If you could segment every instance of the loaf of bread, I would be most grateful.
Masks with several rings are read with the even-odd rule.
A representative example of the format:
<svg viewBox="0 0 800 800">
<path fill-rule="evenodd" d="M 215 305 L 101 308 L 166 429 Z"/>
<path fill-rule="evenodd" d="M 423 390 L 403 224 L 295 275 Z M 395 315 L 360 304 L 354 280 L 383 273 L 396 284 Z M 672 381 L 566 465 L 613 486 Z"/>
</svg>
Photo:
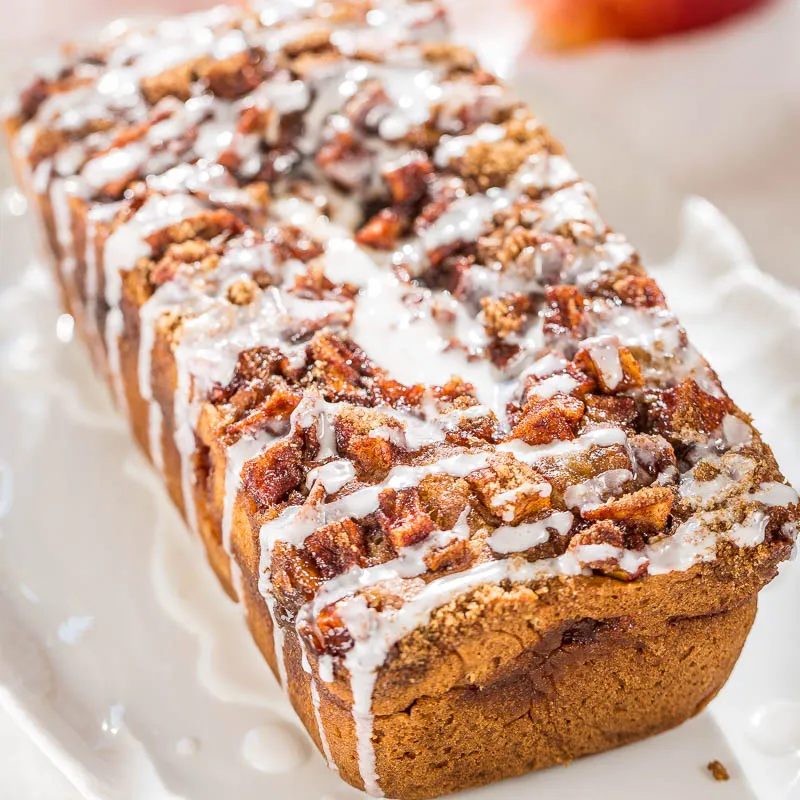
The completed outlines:
<svg viewBox="0 0 800 800">
<path fill-rule="evenodd" d="M 231 597 L 243 603 L 252 634 L 329 764 L 348 782 L 378 797 L 429 798 L 613 748 L 677 725 L 703 708 L 727 680 L 754 617 L 757 594 L 792 552 L 800 510 L 769 449 L 687 338 L 630 244 L 599 217 L 595 196 L 536 117 L 467 50 L 448 41 L 442 9 L 428 0 L 273 1 L 246 8 L 225 7 L 144 26 L 113 24 L 94 45 L 71 47 L 27 86 L 6 126 L 20 180 L 40 210 L 64 302 L 133 429 Z"/>
</svg>

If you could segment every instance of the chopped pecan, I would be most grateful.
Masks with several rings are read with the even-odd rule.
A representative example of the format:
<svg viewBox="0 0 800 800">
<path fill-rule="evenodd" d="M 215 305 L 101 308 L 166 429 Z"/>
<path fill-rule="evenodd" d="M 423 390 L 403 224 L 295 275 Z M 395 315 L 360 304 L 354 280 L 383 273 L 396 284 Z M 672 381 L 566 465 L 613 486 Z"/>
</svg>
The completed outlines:
<svg viewBox="0 0 800 800">
<path fill-rule="evenodd" d="M 42 161 L 55 155 L 58 150 L 69 141 L 69 136 L 66 131 L 49 129 L 45 129 L 39 131 L 36 135 L 28 155 L 28 159 L 33 166 L 37 165 Z"/>
<path fill-rule="evenodd" d="M 315 621 L 314 627 L 308 631 L 310 640 L 316 652 L 320 654 L 326 653 L 332 655 L 342 655 L 352 648 L 353 642 L 352 638 L 338 611 L 337 604 L 331 604 L 322 610 Z"/>
<path fill-rule="evenodd" d="M 572 362 L 581 370 L 594 377 L 601 392 L 611 394 L 643 385 L 643 378 L 638 362 L 632 352 L 626 347 L 620 345 L 615 337 L 602 337 L 592 341 L 578 352 Z"/>
<path fill-rule="evenodd" d="M 478 404 L 474 386 L 457 376 L 453 376 L 446 384 L 431 387 L 430 392 L 440 410 L 446 410 L 454 408 L 468 408 Z"/>
<path fill-rule="evenodd" d="M 309 356 L 313 363 L 312 368 L 307 377 L 309 381 L 317 384 L 327 400 L 343 400 L 348 399 L 353 402 L 368 399 L 373 378 L 381 376 L 381 372 L 370 360 L 363 351 L 350 341 L 339 337 L 332 333 L 320 333 L 315 335 L 309 346 Z"/>
<path fill-rule="evenodd" d="M 707 768 L 714 780 L 722 782 L 730 780 L 730 774 L 724 765 L 719 760 L 715 760 L 707 763 Z"/>
<path fill-rule="evenodd" d="M 650 408 L 650 415 L 655 432 L 662 434 L 666 439 L 684 444 L 690 444 L 702 441 L 719 427 L 727 413 L 731 413 L 734 409 L 733 404 L 727 396 L 715 397 L 707 393 L 691 378 L 686 378 L 677 386 L 658 392 L 656 400 Z"/>
<path fill-rule="evenodd" d="M 25 121 L 30 120 L 37 112 L 42 103 L 48 98 L 52 90 L 50 84 L 43 77 L 36 77 L 33 82 L 24 88 L 20 94 L 19 102 L 20 108 L 20 114 Z"/>
<path fill-rule="evenodd" d="M 451 166 L 467 183 L 471 190 L 484 191 L 494 186 L 505 186 L 509 180 L 530 157 L 547 149 L 550 140 L 544 129 L 538 125 L 528 126 L 520 123 L 514 125 L 510 136 L 493 142 L 479 141 L 467 148 L 464 155 L 454 160 Z"/>
<path fill-rule="evenodd" d="M 278 442 L 261 454 L 247 462 L 242 472 L 242 481 L 248 492 L 262 506 L 270 506 L 283 501 L 292 490 L 301 486 L 305 478 L 302 449 L 299 443 L 293 439 Z"/>
<path fill-rule="evenodd" d="M 645 274 L 630 274 L 613 283 L 613 289 L 624 304 L 639 308 L 664 307 L 666 303 L 664 296 L 654 279 Z"/>
<path fill-rule="evenodd" d="M 527 376 L 525 383 L 525 388 L 523 396 L 523 406 L 531 399 L 537 397 L 550 397 L 557 393 L 583 399 L 585 395 L 596 389 L 596 382 L 594 378 L 588 375 L 571 362 L 562 371 L 541 377 L 534 375 Z"/>
<path fill-rule="evenodd" d="M 381 250 L 392 250 L 396 248 L 398 241 L 407 225 L 407 220 L 402 217 L 396 209 L 384 208 L 368 220 L 357 232 L 355 238 L 357 242 L 363 246 Z"/>
<path fill-rule="evenodd" d="M 574 553 L 582 565 L 602 574 L 624 581 L 631 581 L 646 573 L 649 563 L 647 558 L 631 554 L 625 559 L 625 533 L 620 526 L 610 520 L 602 520 L 573 536 L 568 547 L 568 551 Z"/>
<path fill-rule="evenodd" d="M 449 530 L 453 528 L 464 510 L 470 503 L 471 494 L 469 485 L 464 479 L 449 475 L 432 475 L 424 477 L 419 486 L 419 496 L 421 505 L 438 527 L 443 530 Z"/>
<path fill-rule="evenodd" d="M 611 423 L 621 426 L 629 426 L 637 417 L 637 409 L 635 400 L 631 397 L 620 395 L 604 395 L 589 393 L 583 396 L 583 400 L 586 407 L 586 419 L 592 422 Z"/>
<path fill-rule="evenodd" d="M 278 386 L 261 402 L 257 401 L 253 408 L 248 408 L 247 413 L 235 422 L 228 426 L 226 433 L 229 437 L 237 439 L 244 435 L 251 435 L 261 430 L 280 427 L 275 423 L 285 422 L 289 420 L 293 412 L 302 399 L 302 393 L 284 386 Z"/>
<path fill-rule="evenodd" d="M 417 203 L 425 197 L 428 187 L 428 177 L 433 174 L 433 166 L 429 159 L 420 154 L 419 157 L 407 158 L 401 163 L 392 169 L 384 170 L 382 176 L 389 189 L 391 199 L 393 204 L 404 205 Z"/>
<path fill-rule="evenodd" d="M 500 370 L 505 370 L 512 361 L 521 353 L 521 347 L 519 344 L 495 338 L 490 341 L 486 351 L 491 363 Z"/>
<path fill-rule="evenodd" d="M 465 570 L 474 563 L 475 556 L 470 540 L 459 538 L 442 547 L 432 550 L 425 555 L 424 562 L 427 568 L 433 572 L 442 572 L 450 570 L 457 571 Z"/>
<path fill-rule="evenodd" d="M 366 549 L 363 530 L 353 519 L 345 519 L 333 522 L 316 529 L 305 541 L 305 548 L 310 554 L 324 578 L 331 578 L 341 574 L 355 566 L 363 565 Z"/>
<path fill-rule="evenodd" d="M 352 461 L 358 473 L 362 478 L 375 480 L 382 479 L 395 463 L 398 455 L 405 446 L 405 442 L 402 424 L 397 420 L 376 410 L 363 408 L 345 408 L 338 414 L 335 423 L 337 447 L 340 453 Z"/>
<path fill-rule="evenodd" d="M 270 243 L 277 256 L 282 260 L 296 259 L 306 263 L 324 253 L 323 245 L 300 228 L 293 225 L 282 225 L 280 226 L 270 226 L 266 236 L 266 241 Z"/>
<path fill-rule="evenodd" d="M 366 22 L 368 13 L 372 10 L 373 5 L 370 0 L 340 0 L 336 4 L 332 6 L 328 12 L 328 20 L 334 25 L 338 26 L 349 25 L 362 26 Z"/>
<path fill-rule="evenodd" d="M 218 385 L 213 388 L 209 396 L 210 401 L 216 405 L 229 402 L 241 389 L 266 382 L 272 375 L 291 375 L 291 366 L 285 355 L 279 349 L 266 347 L 257 347 L 246 350 L 239 354 L 234 371 L 234 375 L 229 384 L 224 387 Z"/>
<path fill-rule="evenodd" d="M 466 477 L 466 481 L 485 507 L 492 515 L 506 523 L 516 525 L 525 518 L 550 507 L 550 485 L 542 475 L 530 466 L 518 460 L 510 453 L 503 453 L 493 456 L 488 466 L 472 473 Z"/>
<path fill-rule="evenodd" d="M 482 320 L 487 336 L 500 339 L 504 339 L 522 330 L 528 318 L 528 313 L 531 309 L 531 301 L 528 296 L 517 293 L 507 293 L 497 298 L 485 297 L 481 298 Z"/>
<path fill-rule="evenodd" d="M 618 498 L 612 498 L 599 507 L 585 510 L 581 516 L 590 521 L 607 520 L 616 521 L 638 526 L 649 534 L 662 532 L 666 527 L 674 500 L 674 495 L 671 489 L 661 486 L 649 486 Z"/>
<path fill-rule="evenodd" d="M 435 528 L 433 521 L 420 504 L 419 492 L 416 486 L 399 490 L 385 489 L 379 495 L 379 509 L 376 513 L 376 517 L 383 533 L 397 554 L 402 548 L 419 543 L 427 537 Z"/>
<path fill-rule="evenodd" d="M 359 85 L 358 90 L 346 103 L 343 110 L 344 114 L 354 127 L 366 130 L 371 132 L 375 130 L 381 118 L 394 104 L 386 93 L 382 82 L 377 79 L 367 79 Z"/>
<path fill-rule="evenodd" d="M 151 267 L 148 277 L 149 283 L 153 286 L 159 286 L 173 279 L 178 272 L 186 265 L 192 265 L 192 269 L 202 272 L 213 270 L 219 264 L 219 248 L 203 240 L 192 239 L 181 243 L 169 245 L 160 260 Z"/>
<path fill-rule="evenodd" d="M 333 297 L 344 297 L 352 300 L 358 293 L 357 287 L 347 284 L 335 284 L 326 276 L 321 266 L 311 264 L 306 272 L 295 276 L 294 285 L 289 291 L 293 294 L 309 299 L 321 300 Z"/>
<path fill-rule="evenodd" d="M 240 306 L 248 305 L 253 302 L 259 290 L 259 288 L 255 281 L 248 277 L 243 277 L 229 285 L 226 291 L 226 297 L 229 302 L 235 305 Z"/>
<path fill-rule="evenodd" d="M 333 48 L 319 51 L 302 53 L 291 61 L 289 65 L 293 73 L 303 80 L 311 80 L 316 73 L 326 74 L 331 68 L 337 66 L 343 59 L 343 55 L 336 49 Z M 280 63 L 285 60 L 279 59 Z"/>
<path fill-rule="evenodd" d="M 155 257 L 159 258 L 171 244 L 182 243 L 189 240 L 200 239 L 210 240 L 224 234 L 230 237 L 240 234 L 244 231 L 244 224 L 239 218 L 227 210 L 219 209 L 205 211 L 195 216 L 161 229 L 145 237 L 145 241 L 153 250 Z"/>
<path fill-rule="evenodd" d="M 518 109 L 506 124 L 507 137 L 521 144 L 534 142 L 539 145 L 541 149 L 546 149 L 549 153 L 558 154 L 564 154 L 561 146 L 531 112 L 524 109 Z"/>
<path fill-rule="evenodd" d="M 374 164 L 369 150 L 348 131 L 342 131 L 335 134 L 332 139 L 321 146 L 316 155 L 316 163 L 320 170 L 333 184 L 346 191 L 352 191 L 364 186 L 369 182 Z"/>
<path fill-rule="evenodd" d="M 268 71 L 262 53 L 256 49 L 250 49 L 239 52 L 220 60 L 202 60 L 197 67 L 198 76 L 208 87 L 211 92 L 219 97 L 230 100 L 239 98 L 252 91 L 262 82 Z"/>
<path fill-rule="evenodd" d="M 311 558 L 293 546 L 282 541 L 277 541 L 272 550 L 270 566 L 272 588 L 276 598 L 285 609 L 294 613 L 305 603 L 311 600 L 322 582 L 321 575 Z"/>
<path fill-rule="evenodd" d="M 426 42 L 422 44 L 422 55 L 429 63 L 445 67 L 450 73 L 457 72 L 474 72 L 478 67 L 478 61 L 474 53 L 466 47 L 452 43 L 438 42 Z"/>
<path fill-rule="evenodd" d="M 565 335 L 580 339 L 585 331 L 585 325 L 584 298 L 578 289 L 572 286 L 563 285 L 545 287 L 545 293 L 546 307 L 544 315 L 544 333 L 554 337 Z"/>
<path fill-rule="evenodd" d="M 191 84 L 195 79 L 195 70 L 200 61 L 198 58 L 169 68 L 156 75 L 142 78 L 140 86 L 142 93 L 149 104 L 154 105 L 167 96 L 173 96 L 183 101 L 189 100 L 191 93 Z"/>
<path fill-rule="evenodd" d="M 372 399 L 374 405 L 386 404 L 396 408 L 410 409 L 419 407 L 426 390 L 424 386 L 420 384 L 409 386 L 389 378 L 379 373 L 374 379 L 372 387 Z"/>
<path fill-rule="evenodd" d="M 288 42 L 283 47 L 284 54 L 290 58 L 295 58 L 305 53 L 319 53 L 332 48 L 330 32 L 326 30 L 319 29 L 306 32 L 298 38 Z"/>
<path fill-rule="evenodd" d="M 575 437 L 578 424 L 584 415 L 585 405 L 580 399 L 562 394 L 557 394 L 550 398 L 541 398 L 533 396 L 522 409 L 517 421 L 511 432 L 510 439 L 521 439 L 531 445 L 547 444 L 555 440 L 567 440 Z"/>
</svg>

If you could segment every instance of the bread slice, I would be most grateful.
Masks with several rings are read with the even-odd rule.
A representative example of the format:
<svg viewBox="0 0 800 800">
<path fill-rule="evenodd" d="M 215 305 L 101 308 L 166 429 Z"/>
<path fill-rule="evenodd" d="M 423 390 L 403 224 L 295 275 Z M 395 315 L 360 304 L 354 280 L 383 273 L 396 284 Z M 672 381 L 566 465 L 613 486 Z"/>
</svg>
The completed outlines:
<svg viewBox="0 0 800 800">
<path fill-rule="evenodd" d="M 425 799 L 599 752 L 673 727 L 700 710 L 726 681 L 754 618 L 757 594 L 792 551 L 800 511 L 768 448 L 689 341 L 627 240 L 602 222 L 593 193 L 539 121 L 465 49 L 447 40 L 441 7 L 426 0 L 353 0 L 218 9 L 143 27 L 113 29 L 93 45 L 70 48 L 56 67 L 31 81 L 6 125 L 19 177 L 40 210 L 64 300 L 124 413 L 231 597 L 243 603 L 252 634 L 319 748 L 346 781 L 374 795 Z"/>
</svg>

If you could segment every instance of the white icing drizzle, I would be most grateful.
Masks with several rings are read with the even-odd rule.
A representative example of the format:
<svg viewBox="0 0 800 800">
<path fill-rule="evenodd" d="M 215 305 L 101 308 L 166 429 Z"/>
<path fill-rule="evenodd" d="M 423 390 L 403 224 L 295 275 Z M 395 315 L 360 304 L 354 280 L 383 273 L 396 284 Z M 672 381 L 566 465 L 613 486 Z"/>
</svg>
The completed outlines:
<svg viewBox="0 0 800 800">
<path fill-rule="evenodd" d="M 561 535 L 565 535 L 571 528 L 574 520 L 573 515 L 567 511 L 553 513 L 541 520 L 530 523 L 522 523 L 516 526 L 499 526 L 487 541 L 494 552 L 501 554 L 520 553 L 549 541 L 549 530 L 555 530 Z"/>
<path fill-rule="evenodd" d="M 762 483 L 757 490 L 750 493 L 749 497 L 753 500 L 762 503 L 767 506 L 772 507 L 776 506 L 781 507 L 798 504 L 799 501 L 798 494 L 791 486 L 785 484 L 774 482 Z"/>
<path fill-rule="evenodd" d="M 148 414 L 148 445 L 151 458 L 155 467 L 160 474 L 164 475 L 163 437 L 164 431 L 164 423 L 162 410 L 160 405 L 156 402 L 151 402 Z"/>
<path fill-rule="evenodd" d="M 325 758 L 329 768 L 338 774 L 338 768 L 333 760 L 322 717 L 320 707 L 320 696 L 315 677 L 309 663 L 307 653 L 302 647 L 301 663 L 303 670 L 308 674 L 309 680 L 309 688 L 313 711 L 318 733 Z"/>
<path fill-rule="evenodd" d="M 582 346 L 586 347 L 602 378 L 604 384 L 612 391 L 618 387 L 623 378 L 623 372 L 619 350 L 619 343 L 610 337 L 598 337 L 582 341 Z"/>
<path fill-rule="evenodd" d="M 610 497 L 619 494 L 626 484 L 635 478 L 629 469 L 613 469 L 601 473 L 583 482 L 569 486 L 564 493 L 564 502 L 567 507 L 575 509 L 581 514 L 586 511 L 600 506 Z"/>
</svg>

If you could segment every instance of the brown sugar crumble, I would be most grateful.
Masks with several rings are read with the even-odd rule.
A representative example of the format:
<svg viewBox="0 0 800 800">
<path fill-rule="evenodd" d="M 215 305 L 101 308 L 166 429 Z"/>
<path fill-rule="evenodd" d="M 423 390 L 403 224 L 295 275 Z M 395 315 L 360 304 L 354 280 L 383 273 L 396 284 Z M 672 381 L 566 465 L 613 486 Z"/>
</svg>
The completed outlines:
<svg viewBox="0 0 800 800">
<path fill-rule="evenodd" d="M 707 769 L 715 781 L 721 782 L 728 781 L 730 777 L 729 773 L 725 766 L 718 760 L 713 760 L 707 764 Z"/>
</svg>

